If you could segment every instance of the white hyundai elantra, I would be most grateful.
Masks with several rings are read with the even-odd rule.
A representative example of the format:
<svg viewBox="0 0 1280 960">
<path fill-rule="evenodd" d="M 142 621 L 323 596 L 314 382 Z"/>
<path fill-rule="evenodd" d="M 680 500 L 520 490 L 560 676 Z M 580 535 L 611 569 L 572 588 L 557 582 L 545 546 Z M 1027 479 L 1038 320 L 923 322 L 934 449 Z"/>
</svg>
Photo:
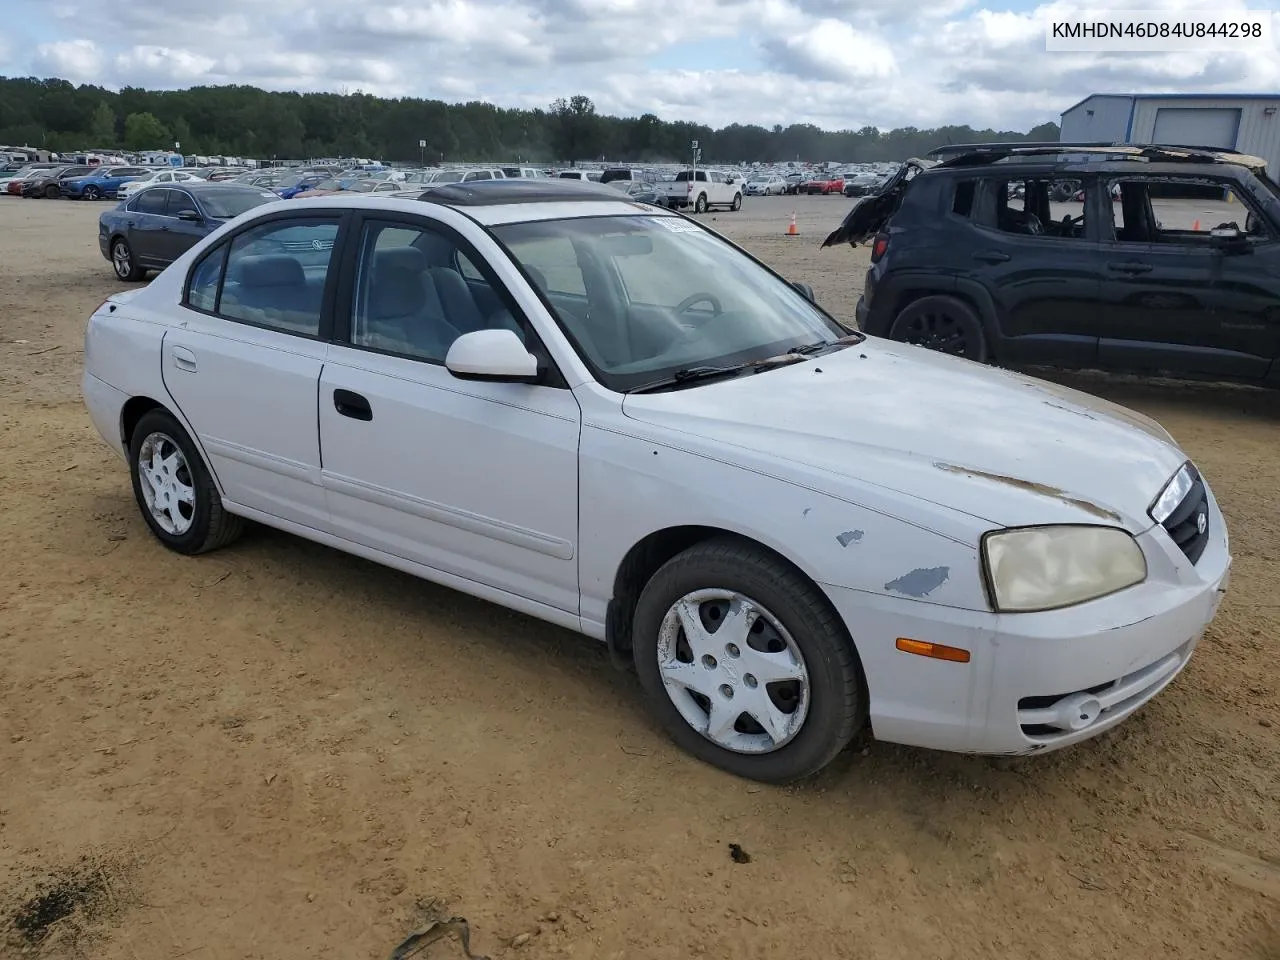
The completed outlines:
<svg viewBox="0 0 1280 960">
<path fill-rule="evenodd" d="M 1205 480 L 1164 429 L 1134 412 L 1045 382 L 846 330 L 815 305 L 807 288 L 790 283 L 702 224 L 591 184 L 520 180 L 433 188 L 417 199 L 347 195 L 258 206 L 203 240 L 143 288 L 116 294 L 92 313 L 86 333 L 84 396 L 97 430 L 128 462 L 138 506 L 159 542 L 187 555 L 226 545 L 253 519 L 571 628 L 603 642 L 635 671 L 665 729 L 692 754 L 745 777 L 782 782 L 817 772 L 865 727 L 881 740 L 969 753 L 1026 754 L 1060 748 L 1114 727 L 1165 687 L 1186 664 L 1225 592 L 1230 562 L 1225 521 Z"/>
</svg>

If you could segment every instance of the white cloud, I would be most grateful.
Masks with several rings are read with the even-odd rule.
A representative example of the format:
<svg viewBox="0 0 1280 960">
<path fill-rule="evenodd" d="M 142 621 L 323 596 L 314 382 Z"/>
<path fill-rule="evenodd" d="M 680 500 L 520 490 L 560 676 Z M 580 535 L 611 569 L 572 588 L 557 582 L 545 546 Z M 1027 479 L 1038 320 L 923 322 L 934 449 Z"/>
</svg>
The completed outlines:
<svg viewBox="0 0 1280 960">
<path fill-rule="evenodd" d="M 585 92 L 605 112 L 724 124 L 813 122 L 826 127 L 971 125 L 1026 130 L 1091 92 L 1245 92 L 1280 89 L 1280 52 L 1128 54 L 1045 53 L 1044 24 L 1047 16 L 1128 6 L 1112 0 L 1051 0 L 1036 7 L 1033 0 L 392 0 L 368 6 L 344 0 L 221 0 L 172 14 L 172 2 L 133 0 L 105 17 L 91 0 L 11 0 L 20 6 L 14 23 L 39 16 L 45 42 L 32 45 L 10 30 L 0 44 L 0 74 L 53 76 L 116 87 L 243 83 L 276 89 L 365 91 L 382 95 L 486 100 L 501 105 L 544 106 L 555 97 Z M 1143 0 L 1141 7 L 1231 13 L 1260 7 L 1261 0 Z"/>
</svg>

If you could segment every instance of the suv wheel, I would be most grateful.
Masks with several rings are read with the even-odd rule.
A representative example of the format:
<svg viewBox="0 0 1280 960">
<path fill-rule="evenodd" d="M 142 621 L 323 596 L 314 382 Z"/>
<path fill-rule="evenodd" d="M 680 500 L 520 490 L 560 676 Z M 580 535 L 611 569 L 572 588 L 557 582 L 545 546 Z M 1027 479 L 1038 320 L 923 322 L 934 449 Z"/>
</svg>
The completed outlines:
<svg viewBox="0 0 1280 960">
<path fill-rule="evenodd" d="M 707 211 L 708 207 L 707 199 L 705 194 L 699 194 L 694 207 L 696 213 L 704 213 Z"/>
<path fill-rule="evenodd" d="M 937 295 L 924 297 L 910 303 L 898 314 L 889 331 L 888 338 L 984 363 L 987 358 L 987 344 L 982 324 L 975 312 L 964 302 L 952 297 Z"/>
</svg>

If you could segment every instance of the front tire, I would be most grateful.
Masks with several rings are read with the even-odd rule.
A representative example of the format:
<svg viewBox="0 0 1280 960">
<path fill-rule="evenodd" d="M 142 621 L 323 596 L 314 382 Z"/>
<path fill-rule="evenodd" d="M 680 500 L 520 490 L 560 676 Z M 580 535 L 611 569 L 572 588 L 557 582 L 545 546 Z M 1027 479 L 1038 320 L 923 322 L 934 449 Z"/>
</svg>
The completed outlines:
<svg viewBox="0 0 1280 960">
<path fill-rule="evenodd" d="M 134 430 L 130 442 L 130 472 L 136 501 L 147 525 L 162 544 L 177 553 L 195 555 L 227 545 L 240 536 L 245 525 L 242 519 L 225 511 L 219 493 L 197 450 L 180 423 L 167 411 L 155 409 L 143 415 Z"/>
<path fill-rule="evenodd" d="M 123 282 L 135 282 L 141 280 L 145 274 L 145 270 L 138 266 L 127 241 L 119 237 L 112 241 L 110 250 L 113 269 L 117 278 Z"/>
<path fill-rule="evenodd" d="M 741 208 L 743 200 L 741 194 L 735 194 L 734 198 L 731 205 L 731 210 L 735 212 L 739 211 Z"/>
<path fill-rule="evenodd" d="M 898 314 L 889 330 L 889 338 L 983 363 L 988 359 L 988 347 L 982 324 L 976 313 L 963 301 L 950 296 L 935 295 L 921 298 L 910 303 Z"/>
<path fill-rule="evenodd" d="M 700 194 L 697 198 L 695 204 L 695 213 L 704 213 L 707 211 L 708 207 L 707 199 L 705 194 Z"/>
<path fill-rule="evenodd" d="M 58 187 L 54 185 L 48 185 L 45 190 L 45 196 L 47 199 L 56 200 L 60 198 L 60 192 Z"/>
<path fill-rule="evenodd" d="M 93 184 L 85 187 L 82 193 L 83 199 L 91 201 L 95 201 L 101 198 L 102 194 L 101 190 Z"/>
<path fill-rule="evenodd" d="M 738 776 L 770 783 L 791 782 L 815 774 L 837 756 L 866 722 L 866 687 L 858 657 L 839 617 L 817 588 L 789 565 L 750 544 L 725 537 L 697 544 L 663 565 L 643 589 L 634 617 L 633 650 L 638 677 L 663 728 L 678 745 L 702 760 Z"/>
</svg>

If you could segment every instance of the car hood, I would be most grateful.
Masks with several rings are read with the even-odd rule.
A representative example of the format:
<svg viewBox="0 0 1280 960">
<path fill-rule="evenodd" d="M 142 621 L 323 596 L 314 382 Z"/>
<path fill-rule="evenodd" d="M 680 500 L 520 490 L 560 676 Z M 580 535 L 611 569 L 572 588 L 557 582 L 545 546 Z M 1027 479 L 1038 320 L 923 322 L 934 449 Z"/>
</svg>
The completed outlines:
<svg viewBox="0 0 1280 960">
<path fill-rule="evenodd" d="M 854 500 L 863 485 L 878 486 L 877 501 L 893 503 L 891 491 L 1004 526 L 1070 522 L 1118 524 L 1135 533 L 1150 528 L 1149 507 L 1186 458 L 1169 434 L 1153 420 L 1111 402 L 1055 384 L 900 343 L 872 338 L 839 351 L 754 375 L 664 393 L 627 395 L 622 409 L 627 417 L 691 438 L 692 447 Z"/>
</svg>

